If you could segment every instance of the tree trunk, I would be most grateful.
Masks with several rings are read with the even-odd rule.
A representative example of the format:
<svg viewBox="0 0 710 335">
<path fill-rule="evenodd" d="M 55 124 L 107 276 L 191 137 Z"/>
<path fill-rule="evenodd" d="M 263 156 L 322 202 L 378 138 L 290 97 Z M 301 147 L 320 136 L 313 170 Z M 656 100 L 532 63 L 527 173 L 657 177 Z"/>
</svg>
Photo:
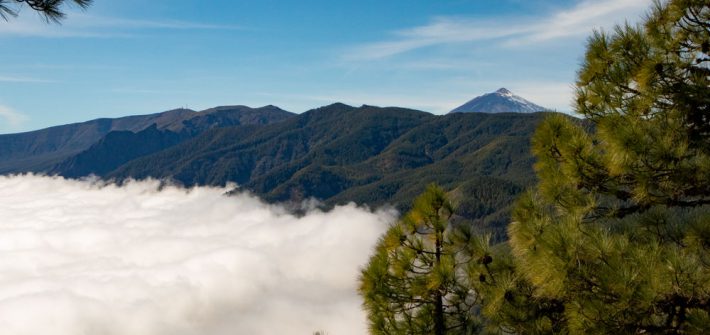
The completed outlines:
<svg viewBox="0 0 710 335">
<path fill-rule="evenodd" d="M 434 316 L 435 320 L 434 331 L 435 335 L 445 335 L 445 327 L 443 305 L 443 297 L 440 286 L 436 288 L 435 303 L 435 314 Z M 436 262 L 435 267 L 439 268 L 442 249 L 442 239 L 440 235 L 440 232 L 436 232 L 436 252 L 435 250 Z"/>
</svg>

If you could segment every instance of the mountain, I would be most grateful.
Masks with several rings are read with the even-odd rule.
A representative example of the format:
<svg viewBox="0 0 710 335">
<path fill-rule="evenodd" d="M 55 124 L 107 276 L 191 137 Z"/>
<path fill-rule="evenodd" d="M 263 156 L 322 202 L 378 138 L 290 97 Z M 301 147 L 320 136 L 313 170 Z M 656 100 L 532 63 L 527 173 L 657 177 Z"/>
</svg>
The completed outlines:
<svg viewBox="0 0 710 335">
<path fill-rule="evenodd" d="M 0 173 L 41 172 L 56 171 L 56 165 L 68 166 L 67 160 L 87 150 L 106 150 L 105 145 L 116 140 L 103 141 L 104 149 L 92 148 L 111 132 L 119 131 L 137 133 L 155 124 L 157 130 L 173 132 L 181 139 L 187 139 L 209 129 L 242 124 L 263 124 L 283 120 L 293 115 L 274 106 L 267 106 L 255 109 L 244 106 L 224 106 L 197 112 L 187 109 L 178 109 L 155 114 L 131 116 L 113 119 L 105 118 L 48 128 L 24 133 L 0 135 Z M 119 136 L 132 136 L 127 133 Z M 130 148 L 123 148 L 120 150 L 130 150 Z"/>
<path fill-rule="evenodd" d="M 179 143 L 187 138 L 187 134 L 158 129 L 156 123 L 147 128 L 136 133 L 129 131 L 112 131 L 87 150 L 69 158 L 55 166 L 47 172 L 51 174 L 57 174 L 71 178 L 77 178 L 90 175 L 102 175 L 115 169 L 130 160 L 162 150 Z"/>
<path fill-rule="evenodd" d="M 165 150 L 133 160 L 108 173 L 103 177 L 119 180 L 130 178 L 168 178 L 185 185 L 222 185 L 232 181 L 272 202 L 298 202 L 312 198 L 320 199 L 327 206 L 352 202 L 374 206 L 391 204 L 405 211 L 414 199 L 430 182 L 436 182 L 450 190 L 459 203 L 458 216 L 475 222 L 483 230 L 496 232 L 499 238 L 504 235 L 504 228 L 508 221 L 510 205 L 519 193 L 534 182 L 533 161 L 529 148 L 530 137 L 537 125 L 544 117 L 544 113 L 522 114 L 507 113 L 495 114 L 477 113 L 438 115 L 403 108 L 366 106 L 354 107 L 341 104 L 333 104 L 298 115 L 281 122 L 258 126 L 251 125 L 214 129 Z"/>
<path fill-rule="evenodd" d="M 505 88 L 502 88 L 492 93 L 485 94 L 477 97 L 458 107 L 448 113 L 470 113 L 474 112 L 493 113 L 530 113 L 548 110 L 547 108 L 542 107 L 514 94 Z"/>
<path fill-rule="evenodd" d="M 503 239 L 514 198 L 536 180 L 532 167 L 534 160 L 530 153 L 530 137 L 547 113 L 454 113 L 439 115 L 397 107 L 353 106 L 337 103 L 298 114 L 292 114 L 271 106 L 254 109 L 242 106 L 219 107 L 199 112 L 179 110 L 131 119 L 104 119 L 47 129 L 36 132 L 3 136 L 6 143 L 18 143 L 9 159 L 2 161 L 5 166 L 14 166 L 13 172 L 36 171 L 30 169 L 22 170 L 22 162 L 12 157 L 32 157 L 41 171 L 73 178 L 94 174 L 102 178 L 117 180 L 153 178 L 167 179 L 186 186 L 238 184 L 241 190 L 249 190 L 269 202 L 287 202 L 296 206 L 312 198 L 319 199 L 324 207 L 351 202 L 375 207 L 390 204 L 404 211 L 429 183 L 435 182 L 448 189 L 457 204 L 456 220 L 470 222 L 480 230 L 494 233 L 494 238 Z M 33 145 L 43 150 L 33 151 Z"/>
</svg>

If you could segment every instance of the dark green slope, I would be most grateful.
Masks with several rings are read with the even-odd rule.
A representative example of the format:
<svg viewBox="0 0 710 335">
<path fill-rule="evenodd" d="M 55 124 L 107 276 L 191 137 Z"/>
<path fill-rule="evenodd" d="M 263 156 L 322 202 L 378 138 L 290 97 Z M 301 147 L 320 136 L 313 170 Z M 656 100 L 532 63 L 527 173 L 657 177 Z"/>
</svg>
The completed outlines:
<svg viewBox="0 0 710 335">
<path fill-rule="evenodd" d="M 307 112 L 279 123 L 259 127 L 247 126 L 228 128 L 208 132 L 176 147 L 129 163 L 112 173 L 108 177 L 144 177 L 173 178 L 187 185 L 204 184 L 223 184 L 229 180 L 245 185 L 252 181 L 256 192 L 263 195 L 291 178 L 295 173 L 309 166 L 348 165 L 362 161 L 380 152 L 393 140 L 432 115 L 427 113 L 398 108 L 381 109 L 374 107 L 355 108 L 341 104 L 335 104 Z"/>
<path fill-rule="evenodd" d="M 128 143 L 114 148 L 106 148 L 107 143 L 118 143 L 122 141 L 100 141 L 113 131 L 137 133 L 155 124 L 158 130 L 176 133 L 181 138 L 188 138 L 209 129 L 244 124 L 264 124 L 283 120 L 295 115 L 273 106 L 267 106 L 259 108 L 251 108 L 244 106 L 224 106 L 197 112 L 186 109 L 178 109 L 154 114 L 130 116 L 113 119 L 104 118 L 85 122 L 53 127 L 25 133 L 0 135 L 0 173 L 45 172 L 63 173 L 64 169 L 73 169 L 73 171 L 93 171 L 92 162 L 85 159 L 83 164 L 88 166 L 74 167 L 71 161 L 86 150 L 117 150 L 128 153 L 127 157 L 135 158 L 137 153 L 129 154 L 132 149 Z M 102 161 L 95 163 L 105 168 Z M 112 167 L 114 168 L 127 161 L 123 161 Z M 89 152 L 88 156 L 98 154 Z M 124 137 L 131 137 L 124 132 Z"/>
<path fill-rule="evenodd" d="M 544 113 L 522 114 L 455 114 L 440 116 L 408 109 L 365 106 L 357 108 L 341 104 L 334 104 L 295 116 L 282 122 L 260 126 L 241 126 L 212 130 L 166 150 L 134 160 L 107 174 L 108 178 L 170 178 L 186 185 L 222 185 L 228 182 L 235 182 L 270 201 L 300 201 L 314 196 L 329 205 L 353 201 L 374 206 L 392 204 L 404 210 L 429 182 L 436 182 L 451 190 L 461 205 L 458 213 L 461 217 L 476 221 L 482 228 L 500 233 L 507 220 L 510 205 L 516 195 L 533 182 L 532 159 L 529 148 L 530 137 L 537 125 L 544 117 Z"/>
<path fill-rule="evenodd" d="M 50 174 L 57 174 L 71 178 L 76 178 L 91 175 L 103 175 L 115 169 L 119 166 L 133 159 L 156 152 L 177 144 L 189 137 L 184 133 L 178 133 L 167 130 L 157 130 L 157 125 L 153 125 L 139 132 L 121 131 L 110 132 L 97 143 L 87 150 L 62 162 L 49 171 Z"/>
<path fill-rule="evenodd" d="M 131 116 L 115 119 L 102 118 L 85 122 L 52 127 L 35 131 L 15 134 L 6 134 L 0 135 L 0 173 L 37 172 L 45 172 L 57 163 L 90 147 L 111 131 L 139 131 L 153 124 L 157 124 L 161 128 L 177 121 L 182 120 L 196 112 L 184 109 L 179 109 L 161 113 L 146 115 Z"/>
<path fill-rule="evenodd" d="M 75 178 L 93 174 L 101 176 L 136 158 L 164 150 L 208 130 L 239 125 L 260 125 L 277 122 L 290 118 L 293 114 L 272 106 L 257 108 L 251 108 L 244 106 L 223 106 L 192 114 L 189 118 L 163 125 L 161 130 L 156 123 L 140 132 L 122 131 L 114 131 L 109 133 L 98 142 L 88 149 L 67 159 L 50 170 L 49 174 L 57 174 L 67 177 Z"/>
<path fill-rule="evenodd" d="M 285 189 L 300 190 L 300 185 L 316 182 L 320 172 L 323 178 L 333 179 L 337 176 L 348 181 L 348 189 L 328 200 L 340 202 L 353 201 L 378 205 L 386 202 L 407 203 L 411 200 L 411 192 L 417 193 L 427 184 L 434 181 L 451 188 L 461 183 L 463 179 L 475 176 L 488 176 L 501 178 L 525 185 L 532 181 L 531 165 L 533 160 L 527 152 L 529 137 L 540 118 L 540 114 L 523 115 L 519 114 L 460 114 L 462 115 L 439 116 L 430 115 L 418 125 L 387 145 L 385 149 L 364 161 L 349 165 L 327 164 L 312 166 L 280 184 L 278 188 L 258 191 L 269 192 L 271 196 L 283 194 Z"/>
</svg>

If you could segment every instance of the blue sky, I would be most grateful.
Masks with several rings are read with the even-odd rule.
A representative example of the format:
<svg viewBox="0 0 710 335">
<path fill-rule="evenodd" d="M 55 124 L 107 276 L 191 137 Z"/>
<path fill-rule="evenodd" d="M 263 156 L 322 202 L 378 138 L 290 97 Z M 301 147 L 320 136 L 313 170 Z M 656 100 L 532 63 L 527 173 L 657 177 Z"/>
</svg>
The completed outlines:
<svg viewBox="0 0 710 335">
<path fill-rule="evenodd" d="M 539 0 L 372 0 L 347 1 L 317 0 L 209 0 L 98 0 L 85 12 L 72 7 L 62 25 L 45 24 L 36 14 L 24 9 L 18 17 L 0 25 L 0 133 L 18 132 L 97 118 L 153 113 L 181 107 L 199 110 L 219 105 L 243 104 L 255 107 L 272 104 L 296 113 L 338 101 L 354 105 L 402 106 L 442 114 L 476 96 L 504 87 L 538 104 L 562 111 L 570 111 L 575 72 L 583 57 L 585 40 L 594 28 L 610 28 L 616 23 L 637 22 L 651 5 L 651 0 L 583 0 L 579 1 Z"/>
</svg>

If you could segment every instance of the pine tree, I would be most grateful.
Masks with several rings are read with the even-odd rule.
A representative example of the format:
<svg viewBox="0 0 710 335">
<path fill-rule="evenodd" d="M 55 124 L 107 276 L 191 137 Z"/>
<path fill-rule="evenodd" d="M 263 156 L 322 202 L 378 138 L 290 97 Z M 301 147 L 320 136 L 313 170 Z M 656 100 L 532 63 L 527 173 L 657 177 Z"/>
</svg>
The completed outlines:
<svg viewBox="0 0 710 335">
<path fill-rule="evenodd" d="M 441 334 L 441 315 L 447 331 L 454 319 L 470 326 L 481 319 L 483 332 L 513 334 L 585 333 L 598 334 L 703 334 L 710 331 L 710 5 L 706 0 L 672 0 L 666 3 L 656 2 L 642 26 L 619 26 L 611 33 L 597 32 L 589 39 L 586 57 L 578 76 L 577 112 L 586 117 L 581 121 L 557 114 L 549 117 L 532 138 L 539 184 L 519 199 L 513 214 L 508 244 L 491 245 L 489 237 L 476 237 L 465 229 L 452 229 L 447 222 L 450 209 L 440 189 L 431 188 L 418 199 L 413 210 L 383 237 L 360 282 L 373 334 Z"/>
<path fill-rule="evenodd" d="M 10 17 L 17 16 L 19 10 L 22 6 L 26 6 L 40 14 L 46 21 L 57 23 L 65 17 L 65 13 L 60 9 L 65 4 L 65 0 L 0 0 L 0 18 L 7 20 Z M 91 4 L 93 0 L 69 0 L 81 8 L 86 8 Z"/>
<path fill-rule="evenodd" d="M 590 38 L 585 60 L 578 75 L 577 109 L 586 119 L 580 123 L 560 115 L 552 116 L 539 128 L 533 140 L 539 184 L 519 200 L 509 227 L 510 247 L 513 259 L 505 266 L 496 268 L 494 275 L 507 278 L 505 282 L 477 289 L 484 306 L 483 313 L 501 330 L 520 333 L 548 333 L 552 332 L 609 334 L 642 333 L 701 334 L 710 331 L 710 106 L 710 6 L 706 0 L 672 0 L 666 3 L 657 2 L 642 26 L 619 26 L 612 33 L 597 32 Z"/>
<path fill-rule="evenodd" d="M 415 200 L 413 208 L 381 238 L 369 263 L 362 272 L 360 280 L 360 292 L 364 298 L 370 324 L 370 328 L 373 334 L 469 334 L 475 330 L 474 313 L 472 309 L 476 304 L 462 266 L 469 263 L 470 259 L 464 258 L 458 243 L 454 243 L 455 236 L 449 220 L 454 211 L 443 190 L 437 186 L 431 184 L 424 193 Z"/>
</svg>

